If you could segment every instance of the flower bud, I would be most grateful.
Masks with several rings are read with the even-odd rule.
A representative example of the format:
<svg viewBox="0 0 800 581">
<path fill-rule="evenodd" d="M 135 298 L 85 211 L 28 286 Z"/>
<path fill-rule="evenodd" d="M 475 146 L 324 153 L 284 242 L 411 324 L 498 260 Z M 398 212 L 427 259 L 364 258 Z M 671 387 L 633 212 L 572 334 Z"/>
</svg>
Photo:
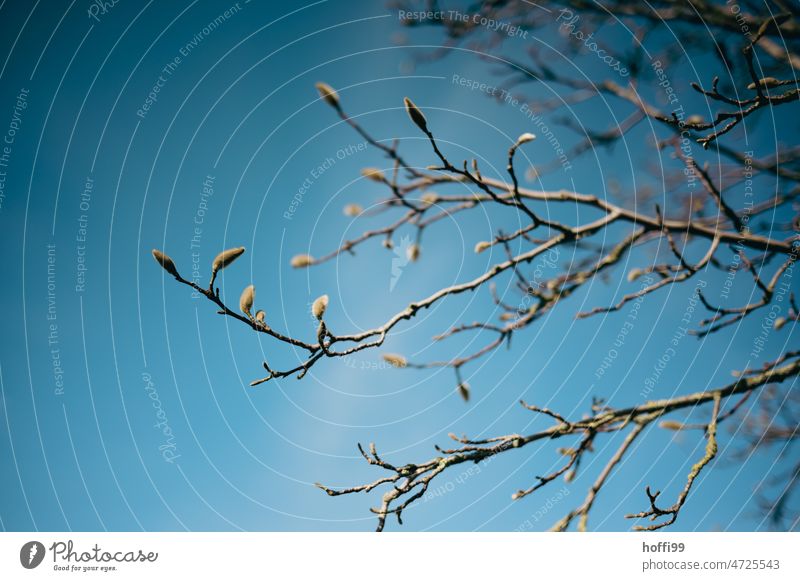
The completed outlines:
<svg viewBox="0 0 800 581">
<path fill-rule="evenodd" d="M 385 182 L 385 178 L 383 173 L 378 168 L 370 167 L 366 167 L 361 170 L 361 174 L 366 178 L 381 183 Z"/>
<path fill-rule="evenodd" d="M 675 431 L 679 431 L 684 429 L 684 424 L 680 422 L 671 420 L 664 420 L 659 423 L 659 427 L 666 429 Z"/>
<path fill-rule="evenodd" d="M 404 100 L 405 107 L 408 114 L 412 121 L 423 131 L 427 133 L 428 132 L 427 125 L 427 121 L 425 117 L 418 107 L 406 96 Z"/>
<path fill-rule="evenodd" d="M 263 324 L 265 321 L 265 311 L 263 310 L 258 310 L 255 315 L 255 320 Z"/>
<path fill-rule="evenodd" d="M 775 330 L 779 330 L 786 324 L 787 320 L 785 317 L 779 317 L 775 319 L 774 324 L 774 328 Z"/>
<path fill-rule="evenodd" d="M 212 264 L 212 276 L 229 265 L 245 252 L 245 247 L 240 247 L 238 248 L 229 249 L 222 252 L 216 256 Z"/>
<path fill-rule="evenodd" d="M 329 85 L 323 82 L 317 82 L 315 86 L 321 97 L 324 101 L 333 107 L 338 109 L 340 105 L 338 93 Z"/>
<path fill-rule="evenodd" d="M 172 259 L 167 255 L 157 249 L 153 249 L 152 254 L 158 263 L 170 274 L 177 278 L 179 275 L 175 265 Z"/>
<path fill-rule="evenodd" d="M 389 353 L 381 355 L 383 359 L 392 366 L 398 368 L 403 368 L 407 366 L 407 362 L 406 358 L 398 354 L 394 354 Z"/>
<path fill-rule="evenodd" d="M 629 272 L 627 276 L 627 280 L 630 282 L 634 282 L 635 281 L 644 274 L 643 270 L 639 268 L 634 268 L 629 271 Z"/>
<path fill-rule="evenodd" d="M 764 77 L 757 82 L 763 88 L 769 88 L 779 86 L 783 83 L 779 79 L 772 77 Z M 751 90 L 756 90 L 756 83 L 751 83 L 746 87 Z"/>
<path fill-rule="evenodd" d="M 468 402 L 470 398 L 470 387 L 468 383 L 462 381 L 457 387 L 458 392 L 462 399 L 466 402 Z"/>
<path fill-rule="evenodd" d="M 345 206 L 343 211 L 345 216 L 352 217 L 357 217 L 363 212 L 363 208 L 358 204 L 353 203 Z"/>
<path fill-rule="evenodd" d="M 328 295 L 322 295 L 313 302 L 311 310 L 314 317 L 321 321 L 323 317 L 329 302 L 329 298 Z"/>
<path fill-rule="evenodd" d="M 416 242 L 407 247 L 407 252 L 406 250 L 407 257 L 410 261 L 415 262 L 419 259 L 420 255 L 420 246 Z"/>
<path fill-rule="evenodd" d="M 475 245 L 474 250 L 475 253 L 478 254 L 491 247 L 493 245 L 489 242 L 485 241 L 480 241 Z"/>
<path fill-rule="evenodd" d="M 293 257 L 290 262 L 290 265 L 295 268 L 302 268 L 307 267 L 313 264 L 314 260 L 312 256 L 305 254 L 301 254 Z"/>
<path fill-rule="evenodd" d="M 255 295 L 255 290 L 254 285 L 248 285 L 241 294 L 239 303 L 241 311 L 249 316 L 254 301 Z"/>
<path fill-rule="evenodd" d="M 427 205 L 433 205 L 437 200 L 437 195 L 433 192 L 426 192 L 420 196 L 420 201 Z"/>
<path fill-rule="evenodd" d="M 519 146 L 525 143 L 532 141 L 536 139 L 536 137 L 534 134 L 526 132 L 526 133 L 521 134 L 518 138 L 515 145 Z"/>
</svg>

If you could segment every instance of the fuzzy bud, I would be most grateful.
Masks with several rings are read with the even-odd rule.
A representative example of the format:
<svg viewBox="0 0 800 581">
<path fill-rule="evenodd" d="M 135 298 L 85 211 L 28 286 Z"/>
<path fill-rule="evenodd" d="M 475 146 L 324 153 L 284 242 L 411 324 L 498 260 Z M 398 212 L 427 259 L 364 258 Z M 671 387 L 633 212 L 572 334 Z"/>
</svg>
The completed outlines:
<svg viewBox="0 0 800 581">
<path fill-rule="evenodd" d="M 414 243 L 407 247 L 407 257 L 411 262 L 415 262 L 419 259 L 421 250 L 418 244 Z"/>
<path fill-rule="evenodd" d="M 265 321 L 265 311 L 263 310 L 258 310 L 255 315 L 255 320 L 263 324 Z"/>
<path fill-rule="evenodd" d="M 431 205 L 435 203 L 438 199 L 436 194 L 432 192 L 426 192 L 420 196 L 420 201 L 427 205 Z"/>
<path fill-rule="evenodd" d="M 785 317 L 779 317 L 775 319 L 774 324 L 774 329 L 776 330 L 780 330 L 786 324 L 787 320 Z"/>
<path fill-rule="evenodd" d="M 475 253 L 478 254 L 482 253 L 485 250 L 491 247 L 492 243 L 485 241 L 480 241 L 475 245 L 474 250 Z"/>
<path fill-rule="evenodd" d="M 324 101 L 333 107 L 338 109 L 340 105 L 338 93 L 329 85 L 323 82 L 317 82 L 315 86 L 321 97 Z"/>
<path fill-rule="evenodd" d="M 156 261 L 170 274 L 177 278 L 179 275 L 176 267 L 172 259 L 167 255 L 157 249 L 153 249 L 152 254 Z"/>
<path fill-rule="evenodd" d="M 521 134 L 518 138 L 516 142 L 516 146 L 519 146 L 525 143 L 527 143 L 536 139 L 536 137 L 533 133 L 525 133 Z"/>
<path fill-rule="evenodd" d="M 245 247 L 240 247 L 238 248 L 229 249 L 222 252 L 216 256 L 212 264 L 212 276 L 229 265 L 245 252 Z"/>
<path fill-rule="evenodd" d="M 345 206 L 343 210 L 345 216 L 352 217 L 357 217 L 363 212 L 363 208 L 358 204 L 353 203 Z"/>
<path fill-rule="evenodd" d="M 294 268 L 303 268 L 312 265 L 314 260 L 312 256 L 305 254 L 301 254 L 295 256 L 291 258 L 290 265 Z"/>
<path fill-rule="evenodd" d="M 462 382 L 457 386 L 457 390 L 462 399 L 466 402 L 468 402 L 470 398 L 470 387 L 468 383 Z"/>
<path fill-rule="evenodd" d="M 322 295 L 313 302 L 311 310 L 314 317 L 321 321 L 323 317 L 329 302 L 329 298 L 328 295 Z"/>
<path fill-rule="evenodd" d="M 370 167 L 366 167 L 361 170 L 361 174 L 366 178 L 381 183 L 385 182 L 385 178 L 383 173 L 378 168 Z"/>
<path fill-rule="evenodd" d="M 679 431 L 684 429 L 684 424 L 680 422 L 671 420 L 664 420 L 659 423 L 659 427 L 669 430 L 675 431 Z"/>
<path fill-rule="evenodd" d="M 634 282 L 635 281 L 644 274 L 643 270 L 639 268 L 634 268 L 629 271 L 629 272 L 627 276 L 627 280 L 630 282 Z"/>
<path fill-rule="evenodd" d="M 769 88 L 779 86 L 783 83 L 779 79 L 772 77 L 764 77 L 757 82 L 763 88 Z M 756 83 L 751 83 L 746 87 L 751 90 L 756 90 Z"/>
<path fill-rule="evenodd" d="M 240 301 L 239 303 L 241 311 L 249 316 L 254 302 L 255 294 L 255 289 L 254 285 L 248 285 L 243 291 L 240 297 Z"/>
<path fill-rule="evenodd" d="M 423 131 L 427 133 L 428 132 L 427 125 L 427 121 L 425 117 L 418 107 L 406 96 L 404 100 L 405 107 L 408 114 L 412 121 Z"/>
<path fill-rule="evenodd" d="M 407 362 L 406 358 L 399 354 L 395 354 L 387 353 L 388 354 L 383 354 L 382 358 L 388 363 L 392 366 L 398 368 L 403 368 L 407 366 Z"/>
</svg>

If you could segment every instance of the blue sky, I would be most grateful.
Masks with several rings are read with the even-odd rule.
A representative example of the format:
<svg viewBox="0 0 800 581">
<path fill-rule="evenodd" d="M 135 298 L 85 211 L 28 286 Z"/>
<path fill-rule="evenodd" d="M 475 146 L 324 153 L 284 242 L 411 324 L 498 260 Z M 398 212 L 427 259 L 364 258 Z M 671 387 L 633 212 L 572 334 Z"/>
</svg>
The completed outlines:
<svg viewBox="0 0 800 581">
<path fill-rule="evenodd" d="M 580 418 L 595 394 L 621 406 L 641 401 L 640 391 L 689 309 L 693 287 L 681 285 L 649 297 L 608 372 L 595 374 L 631 311 L 576 322 L 573 314 L 631 291 L 623 264 L 608 283 L 595 282 L 489 358 L 465 368 L 474 397 L 466 406 L 456 394 L 452 372 L 386 369 L 378 351 L 364 351 L 348 361 L 322 361 L 301 382 L 289 377 L 252 388 L 265 357 L 277 368 L 293 364 L 298 354 L 215 314 L 215 309 L 166 277 L 149 255 L 152 248 L 165 249 L 186 277 L 195 259 L 205 281 L 214 256 L 225 247 L 246 246 L 247 253 L 219 279 L 231 305 L 250 282 L 273 327 L 311 340 L 315 329 L 307 309 L 316 296 L 330 294 L 327 324 L 342 333 L 376 326 L 417 298 L 484 272 L 502 253 L 473 254 L 473 246 L 500 228 L 513 229 L 518 217 L 495 209 L 457 216 L 424 233 L 421 261 L 406 265 L 391 292 L 393 254 L 374 240 L 351 255 L 307 271 L 290 269 L 293 254 L 322 255 L 366 228 L 382 227 L 387 216 L 348 218 L 341 209 L 350 202 L 368 207 L 386 193 L 359 175 L 360 168 L 388 164 L 319 100 L 313 84 L 321 79 L 338 88 L 345 108 L 381 139 L 397 138 L 412 164 L 433 164 L 432 153 L 401 107 L 404 95 L 415 99 L 451 157 L 478 157 L 486 174 L 503 175 L 507 146 L 522 132 L 539 130 L 519 110 L 453 83 L 453 74 L 491 84 L 500 80 L 491 64 L 467 50 L 453 50 L 438 62 L 412 64 L 441 40 L 435 30 L 405 30 L 392 10 L 373 2 L 119 3 L 92 18 L 84 1 L 45 7 L 12 0 L 1 7 L 0 132 L 15 124 L 0 215 L 5 282 L 0 287 L 4 335 L 0 357 L 0 525 L 6 530 L 372 530 L 378 495 L 329 498 L 312 485 L 351 486 L 380 476 L 357 455 L 356 442 L 374 442 L 388 461 L 428 460 L 451 431 L 476 437 L 537 430 L 550 423 L 518 407 L 519 398 Z M 510 497 L 557 461 L 552 444 L 535 445 L 441 477 L 430 497 L 405 513 L 403 530 L 543 530 L 577 504 L 620 440 L 615 437 L 601 442 L 582 472 L 568 487 L 559 481 L 520 502 Z M 627 530 L 623 514 L 644 509 L 646 483 L 676 495 L 703 446 L 702 438 L 650 429 L 601 494 L 589 522 L 596 530 Z M 777 470 L 774 452 L 737 462 L 728 457 L 730 434 L 723 429 L 721 458 L 699 480 L 676 527 L 683 530 L 752 530 L 766 527 L 750 499 L 758 483 Z M 527 186 L 570 189 L 610 197 L 612 181 L 629 191 L 651 186 L 668 212 L 671 204 L 660 182 L 643 171 L 646 163 L 675 167 L 675 161 L 646 146 L 653 128 L 645 123 L 612 151 L 589 152 L 571 172 L 557 171 Z M 655 398 L 730 382 L 730 370 L 744 365 L 764 315 L 759 314 L 706 340 L 684 337 L 653 390 Z M 497 316 L 487 290 L 443 302 L 391 334 L 384 349 L 420 360 L 448 358 L 481 344 L 479 336 L 433 345 L 429 339 L 453 323 Z M 628 113 L 616 102 L 573 107 L 559 113 L 596 128 L 615 123 Z M 787 328 L 770 336 L 760 364 L 797 343 L 796 331 Z M 759 119 L 768 137 L 797 131 L 797 120 L 777 122 L 767 111 Z M 521 166 L 553 158 L 545 139 L 525 146 Z M 769 154 L 770 139 L 734 133 L 735 146 Z M 547 34 L 506 40 L 505 50 L 526 49 L 525 43 L 552 43 Z M 529 95 L 542 99 L 565 94 L 556 84 L 525 87 Z M 731 304 L 748 299 L 753 288 L 741 275 L 730 294 Z M 720 296 L 724 275 L 703 274 L 710 296 Z M 547 121 L 563 143 L 576 143 L 577 134 L 552 122 Z M 571 65 L 577 70 L 599 66 L 588 54 Z M 690 64 L 708 78 L 711 61 Z M 630 260 L 653 260 L 646 250 L 637 250 Z M 688 67 L 674 71 L 675 80 L 693 76 Z M 541 208 L 565 219 L 571 209 Z M 685 91 L 683 103 L 706 106 Z M 513 281 L 498 279 L 501 291 Z"/>
</svg>

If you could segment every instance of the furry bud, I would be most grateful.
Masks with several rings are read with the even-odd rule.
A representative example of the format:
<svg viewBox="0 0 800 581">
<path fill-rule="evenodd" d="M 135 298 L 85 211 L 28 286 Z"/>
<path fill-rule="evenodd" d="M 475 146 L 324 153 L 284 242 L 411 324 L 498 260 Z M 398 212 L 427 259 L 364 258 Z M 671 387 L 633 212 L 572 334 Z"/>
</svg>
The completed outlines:
<svg viewBox="0 0 800 581">
<path fill-rule="evenodd" d="M 321 321 L 327 308 L 329 301 L 328 295 L 322 295 L 313 302 L 311 310 L 314 317 Z"/>
<path fill-rule="evenodd" d="M 156 261 L 170 274 L 177 278 L 179 275 L 175 265 L 172 259 L 167 255 L 157 249 L 153 249 L 152 254 Z"/>
<path fill-rule="evenodd" d="M 333 107 L 338 109 L 340 105 L 338 93 L 329 85 L 323 82 L 317 82 L 315 86 L 321 97 L 324 101 Z"/>
<path fill-rule="evenodd" d="M 518 138 L 515 145 L 519 146 L 525 143 L 532 141 L 536 139 L 536 137 L 533 133 L 525 133 L 521 134 Z"/>
<path fill-rule="evenodd" d="M 304 254 L 293 256 L 289 264 L 294 268 L 302 268 L 307 267 L 313 264 L 314 259 L 310 255 Z"/>
<path fill-rule="evenodd" d="M 255 320 L 263 324 L 265 321 L 265 311 L 263 310 L 258 310 L 255 315 Z"/>
<path fill-rule="evenodd" d="M 408 114 L 412 121 L 423 131 L 427 133 L 428 132 L 427 125 L 427 121 L 425 117 L 418 107 L 406 96 L 404 100 L 405 107 Z"/>
<path fill-rule="evenodd" d="M 361 170 L 362 176 L 371 180 L 381 183 L 385 182 L 385 178 L 383 173 L 379 169 L 372 167 L 366 167 Z"/>
<path fill-rule="evenodd" d="M 420 201 L 427 205 L 433 205 L 437 200 L 437 195 L 432 192 L 426 192 L 420 196 Z"/>
<path fill-rule="evenodd" d="M 457 386 L 457 390 L 462 399 L 466 402 L 468 402 L 470 398 L 470 387 L 468 383 L 462 382 Z"/>
<path fill-rule="evenodd" d="M 392 366 L 398 368 L 403 368 L 407 366 L 407 362 L 406 358 L 398 354 L 394 354 L 389 353 L 381 355 L 383 359 Z"/>
<path fill-rule="evenodd" d="M 492 243 L 485 241 L 480 241 L 475 245 L 474 250 L 475 253 L 478 254 L 491 247 Z"/>
<path fill-rule="evenodd" d="M 407 257 L 411 262 L 415 262 L 419 259 L 420 255 L 420 246 L 415 243 L 407 247 L 407 252 L 406 250 Z"/>
<path fill-rule="evenodd" d="M 345 216 L 352 217 L 357 217 L 363 212 L 363 208 L 358 204 L 353 203 L 345 206 L 343 211 Z"/>
<path fill-rule="evenodd" d="M 769 88 L 779 86 L 783 83 L 779 79 L 772 77 L 764 77 L 757 82 L 763 88 Z M 751 90 L 756 90 L 756 83 L 751 83 L 746 87 Z"/>
<path fill-rule="evenodd" d="M 229 265 L 245 252 L 245 247 L 240 247 L 238 248 L 229 249 L 222 252 L 216 256 L 212 264 L 212 276 Z"/>
<path fill-rule="evenodd" d="M 627 280 L 630 282 L 634 282 L 635 281 L 644 274 L 643 270 L 639 268 L 634 268 L 629 271 L 629 272 L 627 276 Z"/>
<path fill-rule="evenodd" d="M 255 289 L 254 285 L 250 285 L 245 288 L 240 297 L 240 310 L 244 313 L 250 316 L 250 312 L 252 308 L 255 296 Z"/>
</svg>

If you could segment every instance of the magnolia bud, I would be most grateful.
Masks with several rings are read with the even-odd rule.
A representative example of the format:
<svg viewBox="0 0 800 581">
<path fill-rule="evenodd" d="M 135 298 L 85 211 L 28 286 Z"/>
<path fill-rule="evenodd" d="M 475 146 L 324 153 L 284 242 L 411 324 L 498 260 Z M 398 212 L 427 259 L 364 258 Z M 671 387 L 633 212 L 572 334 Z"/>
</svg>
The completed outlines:
<svg viewBox="0 0 800 581">
<path fill-rule="evenodd" d="M 564 475 L 564 481 L 568 483 L 572 482 L 574 479 L 576 474 L 574 469 L 567 471 Z"/>
<path fill-rule="evenodd" d="M 265 311 L 263 310 L 258 310 L 255 315 L 255 320 L 263 324 L 265 321 Z"/>
<path fill-rule="evenodd" d="M 470 387 L 468 383 L 463 382 L 456 386 L 459 394 L 465 402 L 468 402 L 470 397 Z"/>
<path fill-rule="evenodd" d="M 634 268 L 629 271 L 629 272 L 627 276 L 627 280 L 630 282 L 634 282 L 635 281 L 644 274 L 643 270 L 639 268 Z"/>
<path fill-rule="evenodd" d="M 785 317 L 778 317 L 774 322 L 774 328 L 775 330 L 779 330 L 786 324 L 787 320 Z"/>
<path fill-rule="evenodd" d="M 314 317 L 321 321 L 323 317 L 329 302 L 329 298 L 328 295 L 322 295 L 313 302 L 311 310 Z"/>
<path fill-rule="evenodd" d="M 478 254 L 491 247 L 493 245 L 489 242 L 485 241 L 481 241 L 476 244 L 474 248 L 474 252 Z"/>
<path fill-rule="evenodd" d="M 518 138 L 515 145 L 519 146 L 525 143 L 532 141 L 536 139 L 536 137 L 533 133 L 525 133 L 521 134 Z"/>
<path fill-rule="evenodd" d="M 381 183 L 385 182 L 385 178 L 383 173 L 379 169 L 372 167 L 366 167 L 361 170 L 361 174 L 365 177 L 374 181 Z"/>
<path fill-rule="evenodd" d="M 304 254 L 293 256 L 290 262 L 290 265 L 295 268 L 302 268 L 307 267 L 313 264 L 314 259 L 310 255 Z"/>
<path fill-rule="evenodd" d="M 323 82 L 317 82 L 315 86 L 320 95 L 322 99 L 335 108 L 339 108 L 339 97 L 337 92 L 329 85 Z"/>
<path fill-rule="evenodd" d="M 410 261 L 414 262 L 418 260 L 420 256 L 420 247 L 415 243 L 407 247 L 407 252 L 406 250 L 407 257 Z"/>
<path fill-rule="evenodd" d="M 254 285 L 250 285 L 245 288 L 240 297 L 240 310 L 244 313 L 250 316 L 250 312 L 253 305 L 254 300 L 255 296 L 255 290 Z"/>
<path fill-rule="evenodd" d="M 175 265 L 172 259 L 167 255 L 157 249 L 153 249 L 152 254 L 158 263 L 169 273 L 175 277 L 179 277 L 179 275 Z"/>
<path fill-rule="evenodd" d="M 427 133 L 427 121 L 425 117 L 418 107 L 406 96 L 404 100 L 405 107 L 408 114 L 412 121 L 423 131 Z"/>
<path fill-rule="evenodd" d="M 664 420 L 659 423 L 659 427 L 666 429 L 675 431 L 679 431 L 684 429 L 684 424 L 680 422 L 671 420 Z"/>
<path fill-rule="evenodd" d="M 363 212 L 363 208 L 358 204 L 349 204 L 345 206 L 343 211 L 346 216 L 351 217 L 357 217 Z"/>
<path fill-rule="evenodd" d="M 392 366 L 398 368 L 403 368 L 407 366 L 407 362 L 406 358 L 398 354 L 394 354 L 389 353 L 381 355 L 383 359 Z"/>
<path fill-rule="evenodd" d="M 420 196 L 420 201 L 427 205 L 431 205 L 435 203 L 438 199 L 436 194 L 432 192 L 426 192 Z"/>
<path fill-rule="evenodd" d="M 773 77 L 764 77 L 757 82 L 763 88 L 767 88 L 779 86 L 783 83 L 780 80 Z M 756 90 L 756 83 L 751 83 L 746 87 L 751 90 Z"/>
<path fill-rule="evenodd" d="M 229 265 L 245 252 L 245 247 L 235 248 L 226 250 L 217 255 L 212 264 L 212 276 Z"/>
</svg>

